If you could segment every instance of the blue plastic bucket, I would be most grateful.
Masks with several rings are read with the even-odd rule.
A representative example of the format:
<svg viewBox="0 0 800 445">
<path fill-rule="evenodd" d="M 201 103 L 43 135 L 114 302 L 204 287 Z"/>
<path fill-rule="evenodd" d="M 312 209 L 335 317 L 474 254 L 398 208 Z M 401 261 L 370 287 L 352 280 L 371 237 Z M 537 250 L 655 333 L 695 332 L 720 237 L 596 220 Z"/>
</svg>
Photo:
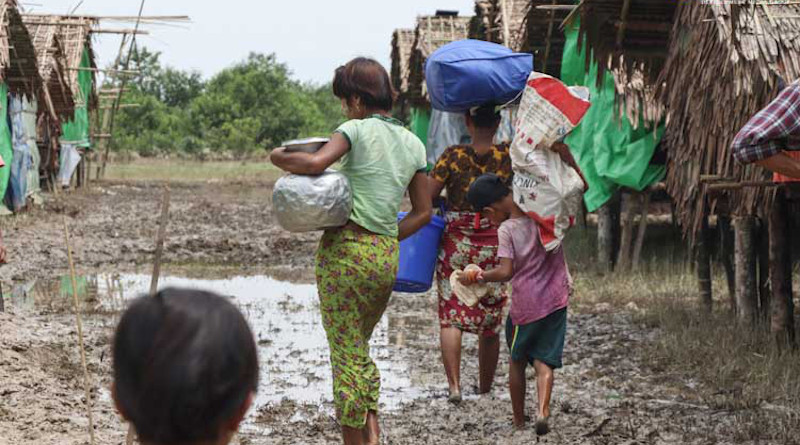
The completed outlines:
<svg viewBox="0 0 800 445">
<path fill-rule="evenodd" d="M 433 216 L 431 222 L 416 233 L 400 243 L 399 266 L 397 278 L 394 288 L 396 292 L 413 293 L 425 293 L 432 287 L 434 273 L 441 239 L 446 223 L 444 219 L 438 216 Z M 405 217 L 407 213 L 399 213 L 398 221 Z"/>
</svg>

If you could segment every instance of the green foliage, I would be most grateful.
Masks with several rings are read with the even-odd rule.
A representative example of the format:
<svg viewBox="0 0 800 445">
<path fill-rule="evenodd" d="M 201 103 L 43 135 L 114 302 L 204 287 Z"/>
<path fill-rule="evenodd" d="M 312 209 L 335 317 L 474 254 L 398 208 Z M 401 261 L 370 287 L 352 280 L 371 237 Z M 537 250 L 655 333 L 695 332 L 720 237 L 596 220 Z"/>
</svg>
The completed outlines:
<svg viewBox="0 0 800 445">
<path fill-rule="evenodd" d="M 140 73 L 131 80 L 129 91 L 124 94 L 123 103 L 137 103 L 138 107 L 120 109 L 115 126 L 115 148 L 139 152 L 143 155 L 152 155 L 162 152 L 178 152 L 196 153 L 205 150 L 226 150 L 241 155 L 277 146 L 286 140 L 300 137 L 329 135 L 343 120 L 340 103 L 332 94 L 330 86 L 304 84 L 292 79 L 288 66 L 277 61 L 275 55 L 252 54 L 245 60 L 222 71 L 205 83 L 198 72 L 162 67 L 159 54 L 143 48 L 133 54 L 132 61 Z"/>
</svg>

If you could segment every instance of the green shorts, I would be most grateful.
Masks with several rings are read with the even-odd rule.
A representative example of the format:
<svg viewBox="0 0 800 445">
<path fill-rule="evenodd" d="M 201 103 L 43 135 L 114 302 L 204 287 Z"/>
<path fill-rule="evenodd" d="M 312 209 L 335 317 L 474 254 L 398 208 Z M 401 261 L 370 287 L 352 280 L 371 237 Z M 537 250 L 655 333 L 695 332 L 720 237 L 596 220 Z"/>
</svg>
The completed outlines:
<svg viewBox="0 0 800 445">
<path fill-rule="evenodd" d="M 506 325 L 506 337 L 512 360 L 517 361 L 526 361 L 531 364 L 537 359 L 554 369 L 562 368 L 562 359 L 566 333 L 567 319 L 567 309 L 563 308 L 552 313 L 543 319 L 524 325 L 514 325 L 509 315 Z"/>
</svg>

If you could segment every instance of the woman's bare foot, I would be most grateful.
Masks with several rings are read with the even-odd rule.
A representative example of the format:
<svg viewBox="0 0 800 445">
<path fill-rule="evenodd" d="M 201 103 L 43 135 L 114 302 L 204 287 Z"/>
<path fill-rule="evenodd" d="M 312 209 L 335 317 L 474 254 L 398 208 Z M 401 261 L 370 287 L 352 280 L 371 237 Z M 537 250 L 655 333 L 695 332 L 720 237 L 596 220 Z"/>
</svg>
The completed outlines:
<svg viewBox="0 0 800 445">
<path fill-rule="evenodd" d="M 536 435 L 541 436 L 545 435 L 550 432 L 549 421 L 549 417 L 540 417 L 536 419 L 535 427 Z"/>
<path fill-rule="evenodd" d="M 448 398 L 448 402 L 452 404 L 457 405 L 461 403 L 462 401 L 462 396 L 460 390 L 452 390 L 451 388 L 450 393 Z"/>
</svg>

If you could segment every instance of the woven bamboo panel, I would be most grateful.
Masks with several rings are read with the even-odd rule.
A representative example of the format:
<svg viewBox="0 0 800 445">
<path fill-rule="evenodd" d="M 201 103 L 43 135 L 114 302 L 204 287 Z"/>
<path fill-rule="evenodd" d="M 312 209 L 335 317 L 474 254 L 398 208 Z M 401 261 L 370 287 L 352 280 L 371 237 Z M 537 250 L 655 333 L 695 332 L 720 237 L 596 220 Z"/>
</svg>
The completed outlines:
<svg viewBox="0 0 800 445">
<path fill-rule="evenodd" d="M 391 59 L 391 76 L 393 85 L 396 91 L 402 96 L 408 92 L 409 84 L 409 68 L 410 58 L 414 43 L 415 35 L 415 31 L 410 29 L 398 29 L 393 33 Z"/>
<path fill-rule="evenodd" d="M 44 24 L 32 24 L 27 26 L 32 39 L 37 55 L 38 66 L 44 87 L 47 91 L 56 114 L 64 119 L 73 116 L 75 105 L 66 70 L 66 57 L 55 26 L 51 26 Z"/>
<path fill-rule="evenodd" d="M 537 6 L 546 5 L 553 5 L 557 2 L 550 0 L 536 0 L 530 2 L 522 26 L 523 33 L 521 51 L 529 52 L 534 55 L 534 70 L 548 74 L 555 77 L 561 77 L 561 65 L 566 36 L 560 26 L 570 12 L 561 10 L 551 10 L 537 9 Z"/>
<path fill-rule="evenodd" d="M 471 19 L 467 17 L 437 16 L 423 16 L 418 19 L 415 34 L 415 40 L 409 63 L 409 86 L 407 96 L 412 103 L 419 104 L 424 104 L 428 102 L 427 89 L 424 78 L 424 68 L 427 58 L 439 48 L 449 43 L 467 38 Z"/>
<path fill-rule="evenodd" d="M 769 103 L 779 92 L 779 77 L 788 83 L 800 78 L 800 4 L 747 5 L 703 4 L 692 2 L 681 2 L 674 23 L 673 38 L 665 68 L 663 94 L 668 111 L 668 124 L 665 141 L 668 145 L 669 160 L 667 184 L 676 204 L 679 218 L 687 234 L 693 237 L 699 229 L 703 213 L 708 210 L 735 214 L 767 214 L 775 191 L 761 188 L 746 188 L 721 195 L 708 195 L 700 175 L 715 175 L 735 181 L 754 181 L 769 180 L 772 176 L 759 167 L 741 165 L 734 162 L 730 146 L 737 132 L 749 118 Z"/>
<path fill-rule="evenodd" d="M 524 23 L 529 10 L 532 4 L 530 0 L 477 0 L 475 10 L 476 14 L 470 24 L 469 38 L 483 40 L 504 45 L 516 51 L 522 51 L 525 43 L 525 32 Z M 509 43 L 505 41 L 506 18 L 508 22 Z"/>
</svg>

